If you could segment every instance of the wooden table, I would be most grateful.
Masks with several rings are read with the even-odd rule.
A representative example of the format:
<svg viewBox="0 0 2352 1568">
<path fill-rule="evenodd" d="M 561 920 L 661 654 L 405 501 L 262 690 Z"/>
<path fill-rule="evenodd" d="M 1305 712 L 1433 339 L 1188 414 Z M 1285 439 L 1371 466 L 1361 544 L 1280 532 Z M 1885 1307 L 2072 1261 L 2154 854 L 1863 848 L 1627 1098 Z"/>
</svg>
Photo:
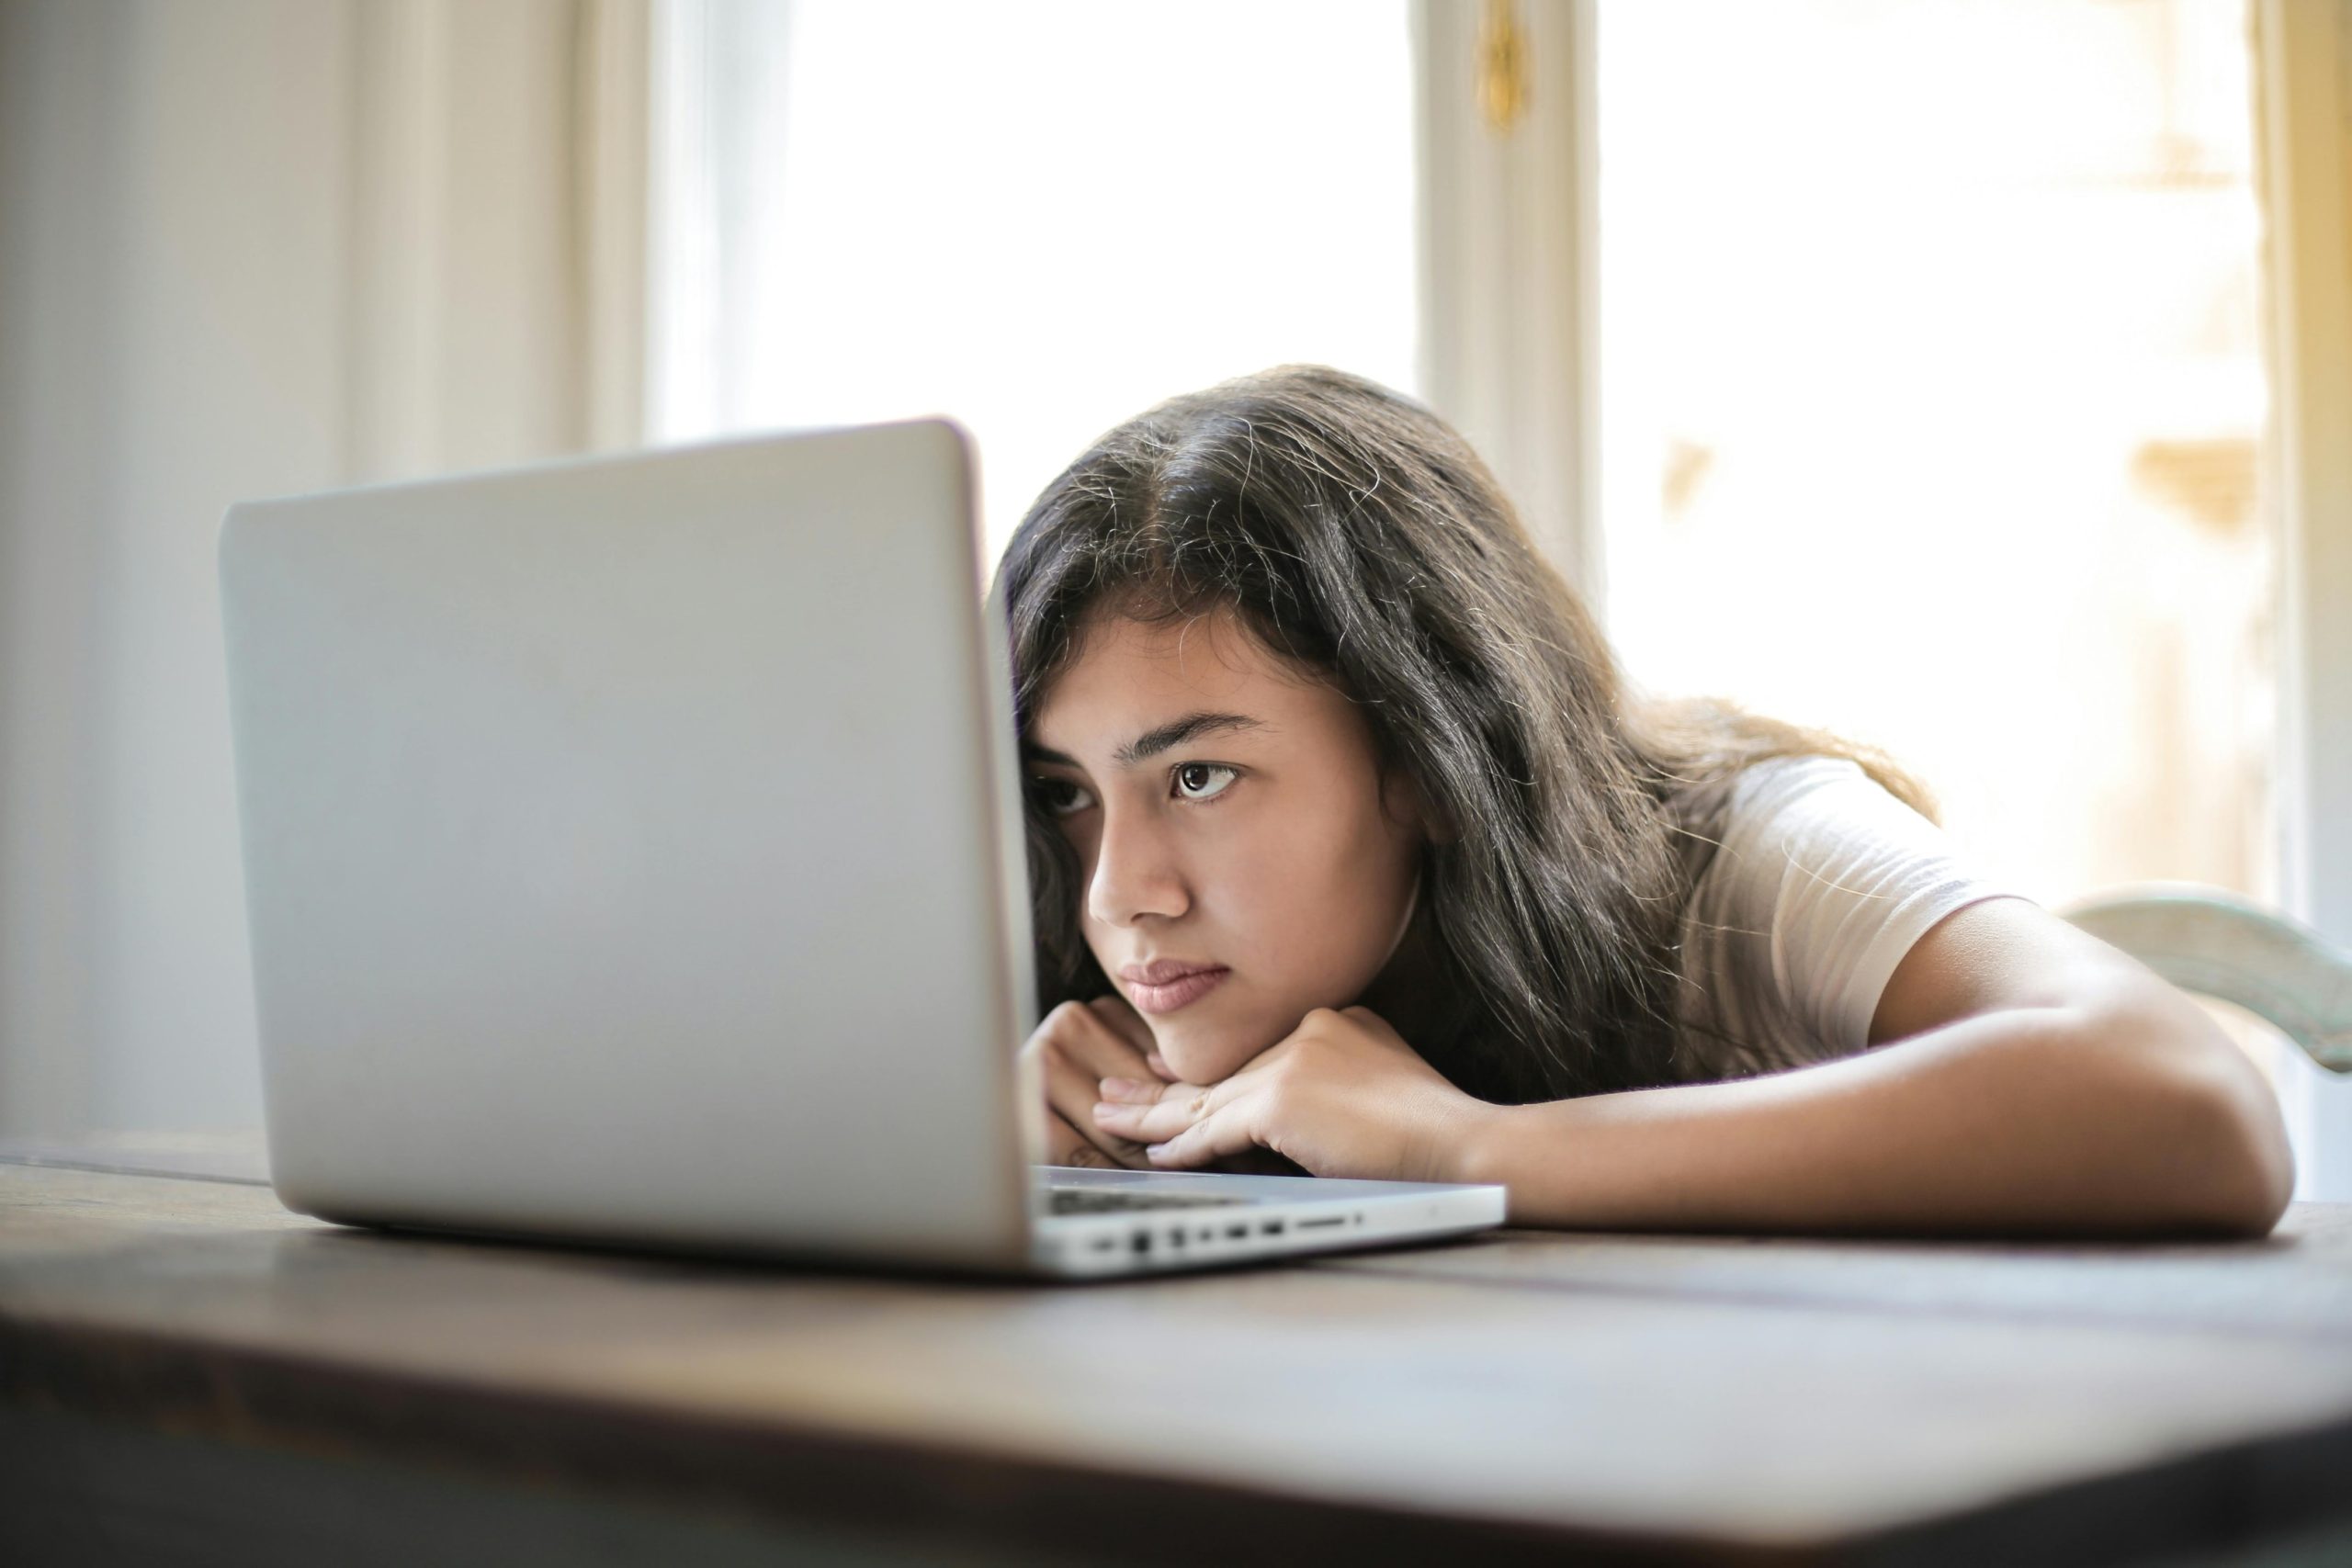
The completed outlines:
<svg viewBox="0 0 2352 1568">
<path fill-rule="evenodd" d="M 1054 1288 L 812 1271 L 372 1234 L 298 1218 L 275 1202 L 251 1140 L 0 1145 L 0 1562 L 2352 1562 L 2352 1205 L 2301 1205 L 2266 1243 L 2201 1247 L 1905 1245 L 1503 1232 L 1464 1242 L 1225 1274 Z"/>
</svg>

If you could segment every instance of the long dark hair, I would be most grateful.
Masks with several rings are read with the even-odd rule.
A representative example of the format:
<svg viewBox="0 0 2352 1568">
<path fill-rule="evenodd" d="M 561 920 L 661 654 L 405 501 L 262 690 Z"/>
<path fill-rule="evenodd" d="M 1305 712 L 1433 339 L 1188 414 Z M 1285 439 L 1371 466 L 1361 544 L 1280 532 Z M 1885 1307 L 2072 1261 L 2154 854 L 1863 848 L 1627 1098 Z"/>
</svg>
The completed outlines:
<svg viewBox="0 0 2352 1568">
<path fill-rule="evenodd" d="M 1673 1019 L 1680 915 L 1712 849 L 1729 782 L 1768 757 L 1818 753 L 1850 758 L 1906 802 L 1933 816 L 1924 791 L 1875 751 L 1716 702 L 1637 703 L 1589 612 L 1535 548 L 1490 471 L 1463 438 L 1425 406 L 1366 379 L 1320 366 L 1284 366 L 1170 400 L 1106 434 L 1046 488 L 1013 536 L 1001 567 L 1022 734 L 1092 611 L 1155 621 L 1230 607 L 1273 651 L 1327 679 L 1364 710 L 1385 765 L 1409 775 L 1438 827 L 1426 847 L 1416 923 L 1429 942 L 1453 1021 L 1414 1047 L 1462 1089 L 1513 1104 L 1677 1080 Z M 1078 863 L 1054 821 L 1033 800 L 1028 830 L 1042 1005 L 1110 990 L 1080 934 Z"/>
</svg>

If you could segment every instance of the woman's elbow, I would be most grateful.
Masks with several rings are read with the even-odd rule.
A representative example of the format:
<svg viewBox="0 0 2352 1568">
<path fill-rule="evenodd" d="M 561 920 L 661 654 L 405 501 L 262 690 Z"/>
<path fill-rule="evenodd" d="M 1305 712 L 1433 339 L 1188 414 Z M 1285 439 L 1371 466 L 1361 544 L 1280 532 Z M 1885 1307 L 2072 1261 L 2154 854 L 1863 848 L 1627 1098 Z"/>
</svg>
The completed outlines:
<svg viewBox="0 0 2352 1568">
<path fill-rule="evenodd" d="M 2187 1101 L 2177 1124 L 2187 1130 L 2188 1157 L 2180 1161 L 2186 1217 L 2200 1231 L 2235 1238 L 2259 1238 L 2271 1233 L 2290 1203 L 2295 1182 L 2294 1160 L 2278 1104 L 2266 1079 L 2237 1046 L 2216 1030 L 2195 1069 L 2185 1074 L 2179 1088 Z"/>
<path fill-rule="evenodd" d="M 2122 1119 L 2109 1124 L 2121 1137 L 2108 1149 L 2120 1164 L 2108 1192 L 2132 1214 L 2131 1228 L 2143 1233 L 2254 1239 L 2269 1234 L 2286 1210 L 2295 1183 L 2293 1158 L 2276 1097 L 2253 1060 L 2188 997 L 2148 976 L 2146 986 L 2075 1014 L 2068 1034 L 2082 1061 L 2097 1061 L 2107 1089 L 2097 1096 Z"/>
</svg>

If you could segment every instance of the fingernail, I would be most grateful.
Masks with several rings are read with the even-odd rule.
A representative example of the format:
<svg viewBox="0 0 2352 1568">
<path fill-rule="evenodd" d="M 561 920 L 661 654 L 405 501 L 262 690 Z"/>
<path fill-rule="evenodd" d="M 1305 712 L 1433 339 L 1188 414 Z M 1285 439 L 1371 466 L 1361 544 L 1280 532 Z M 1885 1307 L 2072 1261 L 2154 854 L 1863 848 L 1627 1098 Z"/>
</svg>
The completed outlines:
<svg viewBox="0 0 2352 1568">
<path fill-rule="evenodd" d="M 1093 1113 L 1098 1120 L 1123 1112 L 1125 1107 L 1109 1102 L 1097 1102 L 1093 1108 Z"/>
<path fill-rule="evenodd" d="M 1133 1080 L 1129 1080 L 1123 1077 L 1107 1077 L 1100 1080 L 1101 1092 L 1108 1099 L 1118 1100 L 1130 1097 L 1140 1086 Z"/>
</svg>

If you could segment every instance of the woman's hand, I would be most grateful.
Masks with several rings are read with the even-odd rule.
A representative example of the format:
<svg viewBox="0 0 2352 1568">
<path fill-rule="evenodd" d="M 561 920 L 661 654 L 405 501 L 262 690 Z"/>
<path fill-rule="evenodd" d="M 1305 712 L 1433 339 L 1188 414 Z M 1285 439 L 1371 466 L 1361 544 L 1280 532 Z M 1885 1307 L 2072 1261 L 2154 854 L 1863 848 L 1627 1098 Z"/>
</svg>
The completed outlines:
<svg viewBox="0 0 2352 1568">
<path fill-rule="evenodd" d="M 1089 1002 L 1067 1001 L 1050 1011 L 1021 1050 L 1024 1069 L 1039 1073 L 1046 1102 L 1045 1164 L 1069 1166 L 1154 1168 L 1138 1144 L 1098 1126 L 1090 1111 L 1100 1097 L 1098 1084 L 1106 1075 L 1138 1081 L 1162 1081 L 1173 1077 L 1153 1051 L 1151 1036 L 1140 1015 L 1121 997 L 1110 994 Z"/>
<path fill-rule="evenodd" d="M 1424 1180 L 1453 1180 L 1456 1156 L 1493 1108 L 1456 1089 L 1371 1010 L 1311 1011 L 1292 1033 L 1214 1086 L 1165 1082 L 1131 1074 L 1106 1075 L 1088 1122 L 1101 1132 L 1143 1150 L 1155 1168 L 1202 1168 L 1256 1148 L 1273 1150 L 1317 1176 Z"/>
</svg>

